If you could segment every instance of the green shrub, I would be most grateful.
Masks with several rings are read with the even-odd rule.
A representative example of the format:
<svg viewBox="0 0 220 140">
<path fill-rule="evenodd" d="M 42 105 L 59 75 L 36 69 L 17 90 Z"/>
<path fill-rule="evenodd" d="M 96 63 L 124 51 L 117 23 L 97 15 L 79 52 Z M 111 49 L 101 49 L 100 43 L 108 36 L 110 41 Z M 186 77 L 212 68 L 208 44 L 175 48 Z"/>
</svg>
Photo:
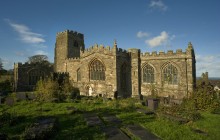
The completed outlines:
<svg viewBox="0 0 220 140">
<path fill-rule="evenodd" d="M 51 99 L 55 98 L 59 98 L 60 94 L 58 93 L 60 93 L 59 86 L 57 82 L 52 80 L 53 79 L 47 78 L 49 79 L 42 80 L 42 79 L 37 82 L 36 89 L 36 99 L 39 101 L 51 101 Z"/>
</svg>

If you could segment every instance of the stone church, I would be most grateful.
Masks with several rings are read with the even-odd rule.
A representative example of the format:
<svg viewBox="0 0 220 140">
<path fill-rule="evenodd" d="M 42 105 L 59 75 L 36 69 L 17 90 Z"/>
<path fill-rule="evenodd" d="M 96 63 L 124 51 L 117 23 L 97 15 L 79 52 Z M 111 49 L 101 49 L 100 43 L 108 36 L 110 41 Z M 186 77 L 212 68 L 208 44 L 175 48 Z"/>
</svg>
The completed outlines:
<svg viewBox="0 0 220 140">
<path fill-rule="evenodd" d="M 54 69 L 55 73 L 68 73 L 73 85 L 79 88 L 81 95 L 94 96 L 98 95 L 103 96 L 112 97 L 117 90 L 118 95 L 122 97 L 137 97 L 141 95 L 145 96 L 154 95 L 166 97 L 170 96 L 177 99 L 181 99 L 192 93 L 196 83 L 196 69 L 195 65 L 196 61 L 193 47 L 191 43 L 189 43 L 185 51 L 179 49 L 174 52 L 170 50 L 165 53 L 161 51 L 159 53 L 155 52 L 149 53 L 150 52 L 141 53 L 140 49 L 134 48 L 124 50 L 118 47 L 116 41 L 114 42 L 112 47 L 94 44 L 96 45 L 89 48 L 85 48 L 84 41 L 84 35 L 74 31 L 67 30 L 62 32 L 57 33 L 55 46 Z"/>
</svg>

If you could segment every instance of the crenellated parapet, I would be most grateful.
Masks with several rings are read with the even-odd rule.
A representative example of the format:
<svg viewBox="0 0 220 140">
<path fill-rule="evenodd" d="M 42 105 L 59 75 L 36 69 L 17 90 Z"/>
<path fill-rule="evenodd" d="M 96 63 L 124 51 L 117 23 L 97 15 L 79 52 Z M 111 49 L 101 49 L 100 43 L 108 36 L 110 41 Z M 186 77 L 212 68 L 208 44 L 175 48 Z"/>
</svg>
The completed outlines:
<svg viewBox="0 0 220 140">
<path fill-rule="evenodd" d="M 59 75 L 69 75 L 69 72 L 54 72 L 54 74 Z"/>
<path fill-rule="evenodd" d="M 110 46 L 106 46 L 106 48 L 104 45 L 100 44 L 101 45 L 96 44 L 92 46 L 89 46 L 91 47 L 84 49 L 86 50 L 81 50 L 80 52 L 80 56 L 83 57 L 87 56 L 94 53 L 98 53 L 103 54 L 112 55 L 116 52 L 114 51 L 118 49 L 113 47 L 111 48 Z"/>
<path fill-rule="evenodd" d="M 79 57 L 76 57 L 72 58 L 67 58 L 66 61 L 69 62 L 73 62 L 80 61 L 80 58 Z"/>
<path fill-rule="evenodd" d="M 67 72 L 55 72 L 54 74 L 53 72 L 53 77 L 54 79 L 58 79 L 58 81 L 62 83 L 62 81 L 63 83 L 65 79 L 68 78 L 69 78 L 69 73 Z"/>
<path fill-rule="evenodd" d="M 64 30 L 66 31 L 58 32 L 56 35 L 56 37 L 62 36 L 66 34 L 76 36 L 82 39 L 84 38 L 84 35 L 75 31 L 71 30 Z"/>
<path fill-rule="evenodd" d="M 43 66 L 41 67 L 46 66 L 52 67 L 52 64 L 47 65 L 49 64 L 39 63 L 32 63 L 24 62 L 26 63 L 19 62 L 18 63 L 14 63 L 14 67 L 19 68 L 25 68 L 30 67 Z"/>
<path fill-rule="evenodd" d="M 166 52 L 162 51 L 156 52 L 158 51 L 154 51 L 150 53 L 150 52 L 141 53 L 140 57 L 141 56 L 143 58 L 185 58 L 192 57 L 192 55 L 188 49 L 188 47 L 184 53 L 182 50 L 183 49 L 178 49 L 174 52 L 173 50 L 169 50 Z"/>
</svg>

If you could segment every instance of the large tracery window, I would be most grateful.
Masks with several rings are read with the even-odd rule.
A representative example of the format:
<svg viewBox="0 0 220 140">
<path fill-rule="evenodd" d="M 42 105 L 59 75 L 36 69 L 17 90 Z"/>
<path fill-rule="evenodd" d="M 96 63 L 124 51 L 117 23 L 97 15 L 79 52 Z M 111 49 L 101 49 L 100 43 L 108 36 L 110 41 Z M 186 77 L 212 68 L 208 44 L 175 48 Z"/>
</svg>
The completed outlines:
<svg viewBox="0 0 220 140">
<path fill-rule="evenodd" d="M 97 60 L 94 60 L 90 65 L 90 79 L 93 80 L 103 80 L 104 82 L 105 78 L 105 68 L 103 64 L 102 65 L 101 61 Z"/>
<path fill-rule="evenodd" d="M 127 67 L 125 63 L 121 66 L 121 89 L 124 91 L 126 91 L 127 81 Z"/>
<path fill-rule="evenodd" d="M 40 79 L 44 79 L 44 75 L 45 76 L 43 71 L 36 69 L 31 70 L 28 74 L 29 78 L 29 85 L 36 85 L 36 84 Z"/>
<path fill-rule="evenodd" d="M 154 83 L 154 68 L 148 64 L 144 66 L 143 69 L 143 82 L 148 83 Z"/>
<path fill-rule="evenodd" d="M 163 77 L 164 81 L 165 81 L 169 84 L 177 85 L 178 83 L 178 71 L 176 67 L 169 63 L 170 64 L 167 64 L 163 70 Z"/>
</svg>

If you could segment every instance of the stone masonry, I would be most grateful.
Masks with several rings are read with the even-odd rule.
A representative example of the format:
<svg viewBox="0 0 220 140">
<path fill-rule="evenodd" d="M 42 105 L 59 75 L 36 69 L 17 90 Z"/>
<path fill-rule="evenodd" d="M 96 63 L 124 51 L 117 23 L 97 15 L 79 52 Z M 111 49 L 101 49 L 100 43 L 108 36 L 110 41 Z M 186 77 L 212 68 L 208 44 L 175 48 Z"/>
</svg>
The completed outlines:
<svg viewBox="0 0 220 140">
<path fill-rule="evenodd" d="M 123 50 L 117 47 L 116 40 L 112 47 L 94 44 L 96 45 L 89 48 L 85 49 L 84 42 L 84 38 L 83 34 L 73 31 L 67 30 L 56 34 L 56 38 L 54 63 L 54 71 L 58 73 L 69 73 L 70 79 L 74 86 L 78 87 L 81 95 L 87 95 L 92 96 L 101 95 L 107 97 L 113 97 L 115 92 L 117 91 L 118 95 L 124 97 L 137 97 L 141 95 L 146 96 L 154 94 L 165 97 L 171 96 L 177 99 L 181 99 L 188 96 L 192 92 L 195 87 L 196 81 L 196 77 L 195 56 L 193 47 L 190 42 L 185 52 L 180 49 L 175 52 L 171 51 L 171 50 L 166 53 L 164 52 L 141 53 L 140 49 L 132 48 L 127 50 Z"/>
</svg>

